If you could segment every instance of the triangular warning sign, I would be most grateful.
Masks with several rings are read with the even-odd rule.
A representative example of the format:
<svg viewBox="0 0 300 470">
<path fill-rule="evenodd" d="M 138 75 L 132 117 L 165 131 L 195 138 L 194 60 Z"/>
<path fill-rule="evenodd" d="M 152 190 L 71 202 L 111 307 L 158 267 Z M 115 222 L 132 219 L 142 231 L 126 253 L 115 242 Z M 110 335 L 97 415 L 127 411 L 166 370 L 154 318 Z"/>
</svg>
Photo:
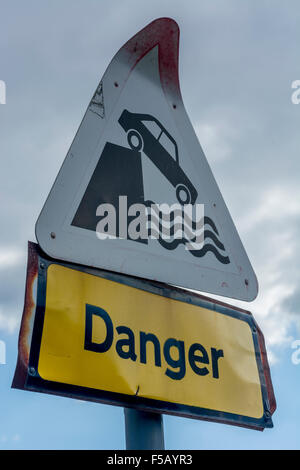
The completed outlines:
<svg viewBox="0 0 300 470">
<path fill-rule="evenodd" d="M 257 280 L 228 211 L 183 105 L 179 87 L 178 64 L 179 27 L 172 19 L 163 18 L 154 21 L 128 41 L 114 57 L 99 84 L 37 222 L 36 233 L 39 244 L 46 253 L 55 258 L 141 277 L 233 298 L 250 301 L 256 297 L 258 290 Z"/>
</svg>

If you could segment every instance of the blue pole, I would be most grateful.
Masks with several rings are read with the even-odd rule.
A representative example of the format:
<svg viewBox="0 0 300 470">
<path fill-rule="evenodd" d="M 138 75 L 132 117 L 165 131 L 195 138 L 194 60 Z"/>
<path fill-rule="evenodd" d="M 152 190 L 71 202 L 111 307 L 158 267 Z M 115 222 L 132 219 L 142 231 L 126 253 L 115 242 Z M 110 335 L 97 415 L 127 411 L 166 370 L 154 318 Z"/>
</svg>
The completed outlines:
<svg viewBox="0 0 300 470">
<path fill-rule="evenodd" d="M 128 450 L 164 450 L 164 443 L 163 420 L 162 415 L 158 413 L 140 411 L 128 408 L 124 408 L 125 420 L 126 448 Z"/>
</svg>

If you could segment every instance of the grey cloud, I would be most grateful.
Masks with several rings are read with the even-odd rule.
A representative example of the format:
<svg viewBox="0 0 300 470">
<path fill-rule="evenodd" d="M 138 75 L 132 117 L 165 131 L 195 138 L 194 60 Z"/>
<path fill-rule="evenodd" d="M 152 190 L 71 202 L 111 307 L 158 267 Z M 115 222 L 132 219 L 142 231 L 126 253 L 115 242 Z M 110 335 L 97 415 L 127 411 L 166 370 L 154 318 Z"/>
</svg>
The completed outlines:
<svg viewBox="0 0 300 470">
<path fill-rule="evenodd" d="M 138 30 L 156 17 L 169 15 L 178 21 L 181 28 L 180 63 L 180 77 L 183 99 L 231 213 L 241 234 L 250 258 L 261 279 L 263 299 L 271 286 L 281 288 L 286 279 L 295 284 L 299 281 L 299 227 L 296 216 L 270 217 L 244 229 L 243 218 L 260 210 L 265 203 L 265 194 L 277 187 L 281 188 L 288 204 L 299 197 L 300 147 L 299 125 L 300 107 L 291 103 L 291 82 L 300 78 L 299 46 L 300 40 L 300 9 L 297 1 L 291 0 L 287 5 L 277 0 L 242 2 L 238 0 L 198 2 L 153 1 L 142 5 L 134 0 L 109 2 L 63 1 L 39 2 L 31 0 L 7 2 L 1 18 L 0 41 L 1 77 L 7 83 L 7 105 L 0 107 L 1 170 L 0 175 L 0 250 L 12 245 L 21 248 L 26 253 L 27 239 L 34 240 L 34 224 L 91 98 L 111 58 L 123 43 Z M 25 266 L 19 266 L 0 273 L 0 307 L 18 315 L 22 308 L 25 274 Z M 217 129 L 227 150 L 221 159 L 214 153 L 213 141 L 205 143 L 201 135 L 205 123 Z M 293 252 L 281 260 L 276 234 L 286 234 Z M 275 262 L 278 273 L 277 281 L 271 280 Z M 273 327 L 270 311 L 264 322 L 272 325 L 269 336 Z"/>
<path fill-rule="evenodd" d="M 300 289 L 298 288 L 284 303 L 284 307 L 285 311 L 288 311 L 291 315 L 295 315 L 296 317 L 300 316 Z M 299 322 L 299 318 L 297 318 L 297 322 Z"/>
</svg>

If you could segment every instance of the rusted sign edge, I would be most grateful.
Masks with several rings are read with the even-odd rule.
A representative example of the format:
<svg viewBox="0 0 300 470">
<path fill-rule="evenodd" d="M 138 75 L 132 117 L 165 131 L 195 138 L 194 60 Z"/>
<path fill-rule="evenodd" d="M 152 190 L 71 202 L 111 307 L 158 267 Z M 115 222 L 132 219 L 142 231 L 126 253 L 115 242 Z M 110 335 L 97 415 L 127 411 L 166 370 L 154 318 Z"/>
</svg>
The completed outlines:
<svg viewBox="0 0 300 470">
<path fill-rule="evenodd" d="M 34 284 L 37 279 L 38 273 L 38 255 L 37 244 L 28 241 L 28 252 L 27 269 L 24 304 L 18 342 L 18 355 L 15 373 L 12 384 L 12 388 L 24 389 L 26 381 L 29 361 L 30 348 L 31 338 L 35 313 L 36 302 L 34 296 Z"/>
</svg>

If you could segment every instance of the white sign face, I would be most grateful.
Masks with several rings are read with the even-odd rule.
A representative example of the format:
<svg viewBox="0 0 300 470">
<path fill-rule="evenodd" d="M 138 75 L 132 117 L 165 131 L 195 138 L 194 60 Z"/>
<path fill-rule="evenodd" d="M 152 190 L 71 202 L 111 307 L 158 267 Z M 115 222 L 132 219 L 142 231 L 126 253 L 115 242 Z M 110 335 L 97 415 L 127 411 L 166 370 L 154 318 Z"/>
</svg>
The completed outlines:
<svg viewBox="0 0 300 470">
<path fill-rule="evenodd" d="M 178 56 L 179 28 L 173 20 L 164 18 L 154 21 L 125 44 L 115 56 L 106 71 L 93 97 L 52 189 L 36 224 L 36 235 L 41 248 L 51 257 L 229 297 L 250 301 L 256 297 L 258 290 L 257 280 L 234 225 L 185 110 L 180 93 L 178 77 Z"/>
</svg>

